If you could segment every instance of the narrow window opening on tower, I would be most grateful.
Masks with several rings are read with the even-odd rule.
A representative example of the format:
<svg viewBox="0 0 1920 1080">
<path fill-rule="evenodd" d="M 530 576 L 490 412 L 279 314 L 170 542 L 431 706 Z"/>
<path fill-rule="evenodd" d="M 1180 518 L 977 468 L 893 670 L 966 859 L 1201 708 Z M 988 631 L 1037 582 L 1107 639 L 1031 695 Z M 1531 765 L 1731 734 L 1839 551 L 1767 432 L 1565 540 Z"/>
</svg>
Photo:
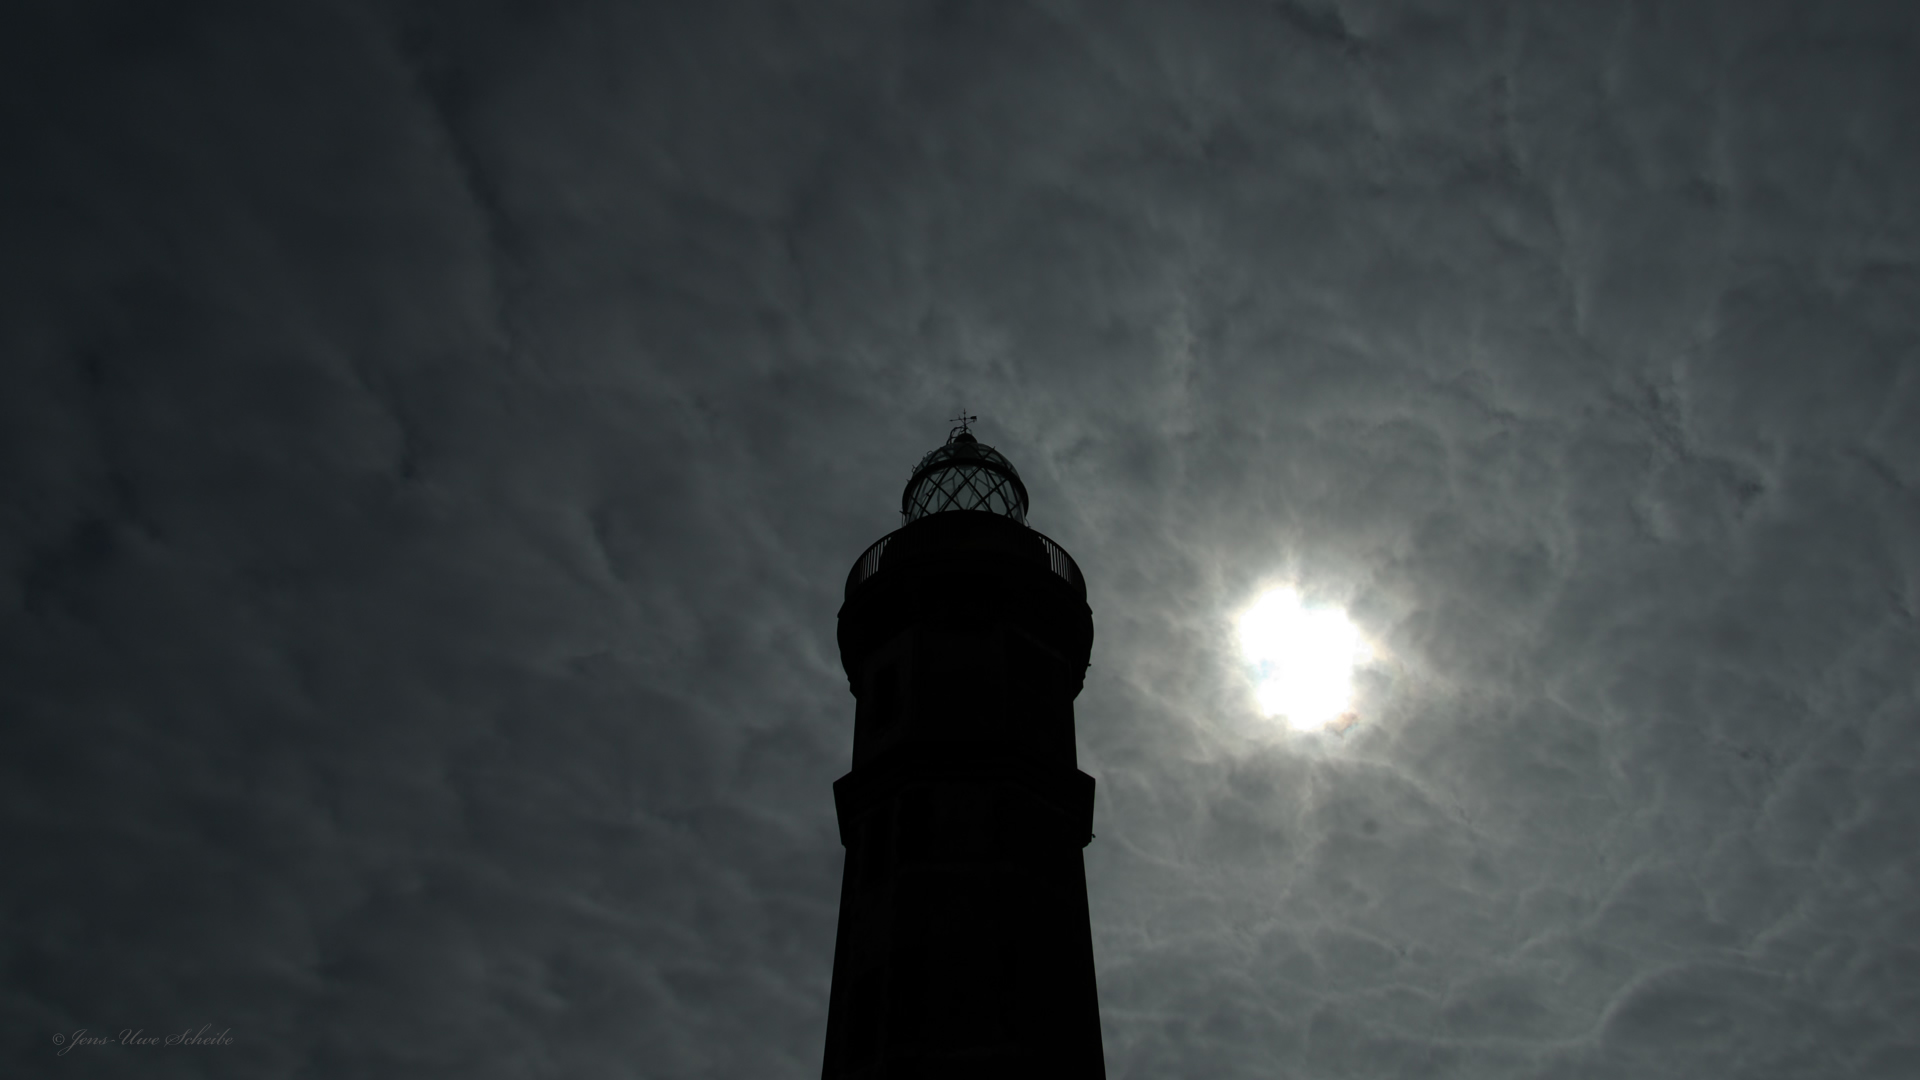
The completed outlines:
<svg viewBox="0 0 1920 1080">
<path fill-rule="evenodd" d="M 882 665 L 874 676 L 872 708 L 876 731 L 889 732 L 898 720 L 902 708 L 901 667 L 899 660 L 893 659 Z"/>
</svg>

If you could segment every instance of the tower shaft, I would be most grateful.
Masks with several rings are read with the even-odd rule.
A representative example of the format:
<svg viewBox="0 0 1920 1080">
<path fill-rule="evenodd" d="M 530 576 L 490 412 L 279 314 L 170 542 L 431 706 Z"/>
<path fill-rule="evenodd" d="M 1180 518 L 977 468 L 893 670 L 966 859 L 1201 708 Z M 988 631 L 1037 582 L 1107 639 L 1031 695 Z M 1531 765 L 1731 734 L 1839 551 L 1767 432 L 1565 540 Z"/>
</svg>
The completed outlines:
<svg viewBox="0 0 1920 1080">
<path fill-rule="evenodd" d="M 1077 569 L 1062 550 L 1018 521 L 978 511 L 929 514 L 882 540 L 856 565 L 839 619 L 842 660 L 857 702 L 853 770 L 833 785 L 846 858 L 823 1075 L 829 1080 L 962 1076 L 1093 1078 L 1104 1076 L 1082 850 L 1091 837 L 1094 780 L 1076 768 L 1072 702 L 1083 684 L 1093 628 Z"/>
</svg>

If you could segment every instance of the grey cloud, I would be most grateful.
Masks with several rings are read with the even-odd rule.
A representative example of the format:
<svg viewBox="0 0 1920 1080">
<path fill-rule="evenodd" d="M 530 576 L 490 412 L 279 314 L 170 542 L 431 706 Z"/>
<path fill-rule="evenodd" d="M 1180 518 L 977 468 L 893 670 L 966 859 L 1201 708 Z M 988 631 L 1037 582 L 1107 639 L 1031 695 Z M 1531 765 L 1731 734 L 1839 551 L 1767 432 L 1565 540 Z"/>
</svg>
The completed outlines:
<svg viewBox="0 0 1920 1080">
<path fill-rule="evenodd" d="M 8 755 L 7 1020 L 16 1074 L 796 1076 L 818 1070 L 840 866 L 829 785 L 845 766 L 852 721 L 832 625 L 849 562 L 893 523 L 897 486 L 963 400 L 1032 488 L 1035 518 L 1087 571 L 1099 637 L 1079 719 L 1083 764 L 1101 783 L 1088 876 L 1112 1076 L 1902 1076 L 1913 1072 L 1915 699 L 1916 503 L 1914 16 L 1901 4 L 1465 5 L 1459 4 L 452 6 L 19 6 L 3 18 L 7 169 L 0 626 Z M 1362 722 L 1340 736 L 1284 737 L 1249 717 L 1227 615 L 1284 575 L 1349 608 L 1385 654 L 1363 682 Z M 52 1057 L 52 1033 L 212 1023 L 239 1041 L 194 1057 L 90 1046 Z"/>
</svg>

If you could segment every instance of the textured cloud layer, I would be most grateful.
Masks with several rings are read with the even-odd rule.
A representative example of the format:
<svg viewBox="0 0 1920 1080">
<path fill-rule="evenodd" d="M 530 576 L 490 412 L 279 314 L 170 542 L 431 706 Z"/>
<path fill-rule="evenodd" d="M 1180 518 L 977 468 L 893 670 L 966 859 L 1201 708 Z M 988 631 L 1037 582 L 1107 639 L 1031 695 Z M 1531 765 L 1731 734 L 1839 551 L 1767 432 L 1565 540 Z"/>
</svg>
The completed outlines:
<svg viewBox="0 0 1920 1080">
<path fill-rule="evenodd" d="M 7 1031 L 17 1075 L 800 1076 L 818 1072 L 840 866 L 828 784 L 845 768 L 852 717 L 831 634 L 845 568 L 892 520 L 898 486 L 962 399 L 1033 490 L 1033 519 L 1086 569 L 1099 637 L 1079 716 L 1083 766 L 1102 783 L 1089 871 L 1110 1076 L 1898 1077 L 1920 1071 L 1920 868 L 1916 605 L 1920 607 L 1920 19 L 1894 4 L 878 4 L 41 6 L 0 15 L 6 170 L 0 713 L 7 717 Z M 1346 605 L 1387 656 L 1364 680 L 1361 723 L 1339 736 L 1297 736 L 1258 722 L 1231 646 L 1230 613 L 1279 579 Z M 181 1029 L 231 1028 L 232 1047 L 55 1049 L 54 1033 Z"/>
</svg>

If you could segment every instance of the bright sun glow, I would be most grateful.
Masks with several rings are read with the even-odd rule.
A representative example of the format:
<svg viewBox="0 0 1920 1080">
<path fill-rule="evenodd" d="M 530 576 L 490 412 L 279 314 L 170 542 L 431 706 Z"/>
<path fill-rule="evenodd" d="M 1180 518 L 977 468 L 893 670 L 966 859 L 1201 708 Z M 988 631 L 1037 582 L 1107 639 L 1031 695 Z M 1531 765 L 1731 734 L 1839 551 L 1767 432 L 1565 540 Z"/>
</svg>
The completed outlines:
<svg viewBox="0 0 1920 1080">
<path fill-rule="evenodd" d="M 1296 730 L 1312 730 L 1331 724 L 1350 712 L 1353 668 L 1371 658 L 1371 650 L 1355 625 L 1339 609 L 1305 607 L 1297 590 L 1283 586 L 1268 591 L 1238 617 L 1238 631 L 1243 654 L 1253 669 L 1258 704 L 1266 717 L 1282 716 Z"/>
</svg>

